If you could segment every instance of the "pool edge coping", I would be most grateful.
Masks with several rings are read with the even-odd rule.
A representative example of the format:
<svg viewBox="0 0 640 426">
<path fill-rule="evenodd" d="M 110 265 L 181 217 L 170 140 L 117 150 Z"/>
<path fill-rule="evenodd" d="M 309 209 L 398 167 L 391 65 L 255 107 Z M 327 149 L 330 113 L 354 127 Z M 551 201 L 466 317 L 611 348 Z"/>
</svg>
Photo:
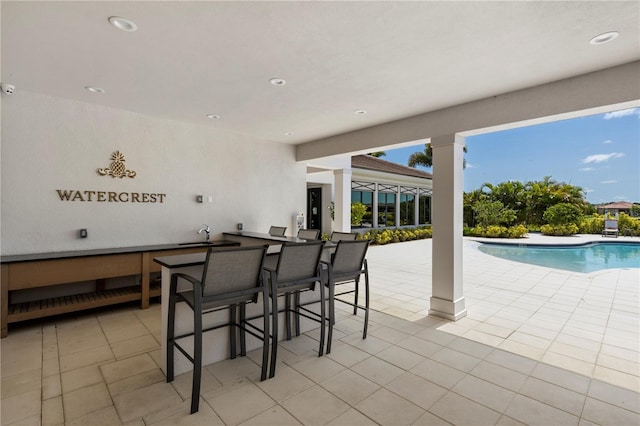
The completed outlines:
<svg viewBox="0 0 640 426">
<path fill-rule="evenodd" d="M 535 267 L 571 274 L 579 274 L 587 276 L 619 271 L 638 270 L 640 273 L 640 268 L 612 268 L 604 269 L 588 272 L 575 271 L 548 266 L 516 261 L 511 259 L 502 258 L 483 252 L 478 248 L 483 244 L 503 245 L 522 246 L 527 246 L 527 244 L 517 243 L 512 240 L 511 243 L 505 243 L 480 240 L 473 237 L 464 237 L 468 247 L 485 256 L 488 256 L 501 261 L 519 264 L 523 264 Z M 563 245 L 557 244 L 529 244 L 528 247 L 578 247 L 600 242 L 601 241 L 596 240 L 577 244 L 570 244 L 568 243 Z M 626 241 L 636 245 L 640 245 L 640 240 Z M 602 241 L 605 243 L 616 243 L 616 241 Z"/>
</svg>

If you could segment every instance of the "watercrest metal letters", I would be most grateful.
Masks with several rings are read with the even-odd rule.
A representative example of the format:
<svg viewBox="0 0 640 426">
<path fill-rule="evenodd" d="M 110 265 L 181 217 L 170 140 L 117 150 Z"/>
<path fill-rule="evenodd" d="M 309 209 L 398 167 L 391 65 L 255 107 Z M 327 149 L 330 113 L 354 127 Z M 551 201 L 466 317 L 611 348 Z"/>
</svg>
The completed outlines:
<svg viewBox="0 0 640 426">
<path fill-rule="evenodd" d="M 65 189 L 57 189 L 56 191 L 61 201 L 77 202 L 95 202 L 118 203 L 163 203 L 166 197 L 165 193 L 135 192 L 107 191 L 87 190 Z M 124 164 L 125 160 L 124 154 L 119 151 L 115 151 L 111 157 L 111 162 L 108 168 L 98 168 L 97 171 L 101 176 L 107 176 L 122 178 L 126 177 L 133 178 L 136 176 L 136 172 L 132 170 L 127 170 Z"/>
<path fill-rule="evenodd" d="M 56 190 L 61 201 L 99 202 L 120 202 L 125 203 L 129 202 L 134 203 L 163 203 L 167 194 L 157 193 L 122 192 L 104 191 L 78 190 Z"/>
</svg>

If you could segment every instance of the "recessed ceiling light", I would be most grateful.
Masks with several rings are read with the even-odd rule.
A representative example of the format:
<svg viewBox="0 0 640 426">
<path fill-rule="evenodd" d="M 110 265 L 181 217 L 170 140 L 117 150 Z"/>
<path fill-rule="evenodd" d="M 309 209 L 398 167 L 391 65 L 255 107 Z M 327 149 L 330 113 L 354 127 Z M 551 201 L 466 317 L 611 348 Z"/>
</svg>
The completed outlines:
<svg viewBox="0 0 640 426">
<path fill-rule="evenodd" d="M 283 134 L 286 136 L 291 136 L 294 134 L 291 132 L 287 132 Z"/>
<path fill-rule="evenodd" d="M 129 32 L 133 32 L 137 30 L 137 25 L 132 21 L 125 18 L 120 17 L 116 16 L 112 16 L 107 19 L 111 25 L 123 31 Z"/>
<path fill-rule="evenodd" d="M 275 86 L 282 86 L 286 84 L 286 82 L 284 79 L 276 78 L 272 78 L 269 80 L 270 84 L 271 84 Z"/>
<path fill-rule="evenodd" d="M 591 45 L 598 45 L 606 43 L 611 41 L 618 37 L 619 33 L 615 31 L 611 31 L 613 32 L 607 32 L 596 36 L 591 39 L 590 42 Z"/>
<path fill-rule="evenodd" d="M 95 93 L 105 93 L 105 90 L 101 88 L 90 86 L 85 86 L 85 89 L 90 92 Z"/>
<path fill-rule="evenodd" d="M 218 115 L 211 114 L 207 114 L 206 117 L 210 119 L 219 119 L 222 118 Z"/>
<path fill-rule="evenodd" d="M 357 110 L 353 112 L 358 115 L 363 115 L 367 113 L 367 111 L 363 110 Z"/>
</svg>

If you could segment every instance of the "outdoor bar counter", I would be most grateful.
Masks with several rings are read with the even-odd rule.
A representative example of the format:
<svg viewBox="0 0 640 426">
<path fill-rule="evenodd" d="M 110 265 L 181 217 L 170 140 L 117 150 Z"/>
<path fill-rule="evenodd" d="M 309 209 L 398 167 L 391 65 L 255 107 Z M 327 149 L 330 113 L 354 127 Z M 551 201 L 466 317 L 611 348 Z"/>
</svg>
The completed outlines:
<svg viewBox="0 0 640 426">
<path fill-rule="evenodd" d="M 205 260 L 206 252 L 196 254 L 155 257 L 154 261 L 162 266 L 162 295 L 161 314 L 162 326 L 161 343 L 162 369 L 166 374 L 166 343 L 168 316 L 168 304 L 171 274 L 179 272 L 187 274 L 199 279 L 202 277 L 202 271 Z M 224 327 L 203 333 L 203 366 L 229 358 L 230 351 L 229 334 L 230 327 Z M 225 240 L 233 241 L 232 236 L 236 236 L 241 245 L 271 244 L 267 251 L 267 256 L 277 256 L 282 242 L 303 242 L 307 240 L 289 237 L 276 237 L 265 234 L 249 232 L 224 233 Z M 193 331 L 193 311 L 184 303 L 177 303 L 175 316 L 175 334 L 179 335 L 188 333 Z M 227 322 L 229 314 L 227 310 L 210 312 L 203 315 L 203 329 Z M 174 348 L 174 366 L 176 375 L 192 370 L 193 366 L 178 350 Z M 312 292 L 308 291 L 301 294 L 301 301 L 320 300 L 319 290 L 324 286 L 317 286 L 316 290 Z M 316 322 L 300 317 L 300 331 L 303 333 L 319 326 Z M 262 304 L 259 299 L 258 303 L 247 305 L 247 317 L 262 314 Z M 247 352 L 261 347 L 261 341 L 247 333 Z M 192 337 L 187 337 L 180 342 L 183 347 L 192 353 Z M 280 339 L 284 338 L 284 315 L 280 313 L 279 322 L 279 334 Z M 182 279 L 178 286 L 178 291 L 189 288 Z M 256 319 L 255 324 L 262 328 L 262 319 Z"/>
<path fill-rule="evenodd" d="M 143 310 L 149 307 L 149 297 L 160 296 L 160 287 L 151 283 L 151 274 L 160 272 L 160 266 L 151 260 L 157 256 L 205 252 L 209 247 L 238 245 L 239 242 L 219 241 L 183 243 L 98 249 L 1 256 L 1 295 L 1 335 L 6 338 L 10 323 L 120 303 L 139 300 Z M 59 296 L 61 287 L 50 287 L 91 281 L 95 281 L 96 291 L 85 293 Z M 107 279 L 140 275 L 140 284 L 106 290 L 104 286 Z M 39 299 L 12 303 L 11 292 L 38 288 L 38 292 L 47 295 Z"/>
</svg>

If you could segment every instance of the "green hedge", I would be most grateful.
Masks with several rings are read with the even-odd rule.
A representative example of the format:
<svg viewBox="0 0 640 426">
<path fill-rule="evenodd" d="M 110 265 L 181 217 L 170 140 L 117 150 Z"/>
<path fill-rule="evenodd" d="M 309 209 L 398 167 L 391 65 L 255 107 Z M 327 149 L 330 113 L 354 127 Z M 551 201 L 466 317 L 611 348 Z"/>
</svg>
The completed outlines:
<svg viewBox="0 0 640 426">
<path fill-rule="evenodd" d="M 586 234 L 600 234 L 604 228 L 604 216 L 602 215 L 595 214 L 590 216 L 584 217 L 581 221 L 579 225 L 579 233 Z"/>
<path fill-rule="evenodd" d="M 373 229 L 362 234 L 360 238 L 365 239 L 370 239 L 372 244 L 382 245 L 392 243 L 431 238 L 432 236 L 432 230 L 430 226 L 423 226 L 425 227 L 396 229 Z"/>
<path fill-rule="evenodd" d="M 528 232 L 528 228 L 523 225 L 518 225 L 509 227 L 494 225 L 488 226 L 479 226 L 472 228 L 464 228 L 463 234 L 466 236 L 484 237 L 491 238 L 524 238 Z"/>
<path fill-rule="evenodd" d="M 621 235 L 640 236 L 640 218 L 632 217 L 624 213 L 620 213 L 618 220 L 618 229 Z M 601 234 L 604 228 L 604 215 L 596 214 L 583 218 L 579 226 L 579 232 L 585 234 Z"/>
<path fill-rule="evenodd" d="M 552 236 L 565 236 L 577 234 L 579 229 L 577 225 L 570 223 L 571 224 L 557 225 L 542 225 L 541 230 L 542 234 Z"/>
<path fill-rule="evenodd" d="M 604 227 L 604 216 L 595 214 L 583 218 L 580 222 L 579 226 L 574 224 L 556 225 L 544 225 L 539 228 L 537 226 L 528 228 L 523 225 L 508 227 L 493 225 L 484 227 L 479 226 L 472 228 L 464 227 L 464 236 L 470 236 L 494 238 L 524 238 L 529 231 L 539 231 L 543 234 L 555 236 L 572 235 L 579 233 L 590 234 L 601 234 Z M 372 244 L 382 245 L 392 243 L 430 238 L 432 237 L 432 226 L 423 226 L 418 228 L 386 229 L 372 229 L 360 235 L 358 239 L 370 239 Z M 618 228 L 621 235 L 640 236 L 640 218 L 631 217 L 624 213 L 619 213 Z M 330 235 L 322 233 L 322 239 L 328 240 Z"/>
<path fill-rule="evenodd" d="M 623 235 L 636 236 L 640 236 L 640 218 L 632 217 L 624 213 L 619 213 L 618 228 L 622 236 Z"/>
</svg>

